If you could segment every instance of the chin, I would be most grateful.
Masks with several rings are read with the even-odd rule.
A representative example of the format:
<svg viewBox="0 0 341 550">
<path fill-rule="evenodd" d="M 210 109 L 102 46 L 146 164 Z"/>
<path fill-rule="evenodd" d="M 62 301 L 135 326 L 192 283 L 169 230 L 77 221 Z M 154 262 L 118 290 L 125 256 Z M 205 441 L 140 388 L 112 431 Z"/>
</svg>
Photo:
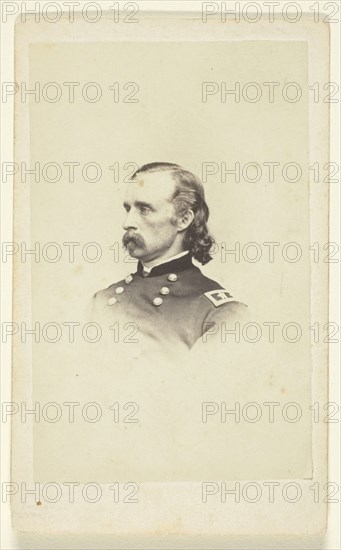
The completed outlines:
<svg viewBox="0 0 341 550">
<path fill-rule="evenodd" d="M 140 259 L 144 256 L 143 251 L 135 247 L 129 247 L 128 245 L 127 250 L 129 254 L 132 258 Z"/>
</svg>

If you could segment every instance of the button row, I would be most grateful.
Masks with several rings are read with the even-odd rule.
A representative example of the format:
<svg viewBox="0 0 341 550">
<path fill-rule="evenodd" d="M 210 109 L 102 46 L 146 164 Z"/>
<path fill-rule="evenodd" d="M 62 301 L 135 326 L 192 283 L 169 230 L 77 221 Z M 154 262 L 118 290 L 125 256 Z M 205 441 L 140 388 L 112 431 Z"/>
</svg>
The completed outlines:
<svg viewBox="0 0 341 550">
<path fill-rule="evenodd" d="M 163 299 L 160 297 L 155 297 L 152 302 L 154 306 L 159 306 L 163 303 Z M 163 295 L 167 295 L 170 293 L 170 289 L 165 286 L 160 289 L 159 293 Z M 173 273 L 168 275 L 168 280 L 171 282 L 176 282 L 178 278 L 176 274 Z M 117 301 L 116 297 L 111 297 L 108 301 L 108 305 L 114 305 Z M 120 294 L 124 292 L 124 287 L 120 286 L 115 289 L 116 294 Z M 133 275 L 129 275 L 125 278 L 125 281 L 128 285 L 133 279 Z"/>
</svg>

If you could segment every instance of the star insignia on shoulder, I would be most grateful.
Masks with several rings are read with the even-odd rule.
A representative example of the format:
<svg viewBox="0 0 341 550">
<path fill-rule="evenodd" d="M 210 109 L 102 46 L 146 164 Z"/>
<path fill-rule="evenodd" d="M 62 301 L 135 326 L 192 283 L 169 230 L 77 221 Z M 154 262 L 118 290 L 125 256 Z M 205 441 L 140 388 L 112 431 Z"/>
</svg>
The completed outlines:
<svg viewBox="0 0 341 550">
<path fill-rule="evenodd" d="M 227 290 L 223 289 L 217 289 L 219 290 L 215 290 L 204 293 L 204 294 L 216 308 L 226 303 L 236 301 L 236 299 L 231 296 Z"/>
</svg>

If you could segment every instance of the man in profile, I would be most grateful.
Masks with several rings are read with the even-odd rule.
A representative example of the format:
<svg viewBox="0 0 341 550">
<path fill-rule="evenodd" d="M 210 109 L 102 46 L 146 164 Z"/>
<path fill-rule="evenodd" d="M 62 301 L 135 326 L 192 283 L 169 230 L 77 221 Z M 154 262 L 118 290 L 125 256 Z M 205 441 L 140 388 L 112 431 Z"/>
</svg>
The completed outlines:
<svg viewBox="0 0 341 550">
<path fill-rule="evenodd" d="M 233 324 L 243 318 L 247 308 L 219 284 L 203 275 L 200 269 L 192 263 L 192 258 L 204 265 L 212 259 L 210 252 L 214 241 L 207 228 L 209 213 L 202 183 L 195 175 L 176 164 L 160 162 L 143 165 L 136 171 L 127 185 L 124 206 L 126 213 L 124 224 L 123 244 L 131 256 L 138 260 L 137 271 L 129 274 L 122 280 L 95 294 L 93 301 L 94 317 L 112 324 L 116 321 L 135 324 L 145 341 L 163 346 L 180 344 L 189 350 L 207 331 L 214 332 L 219 323 Z"/>
</svg>

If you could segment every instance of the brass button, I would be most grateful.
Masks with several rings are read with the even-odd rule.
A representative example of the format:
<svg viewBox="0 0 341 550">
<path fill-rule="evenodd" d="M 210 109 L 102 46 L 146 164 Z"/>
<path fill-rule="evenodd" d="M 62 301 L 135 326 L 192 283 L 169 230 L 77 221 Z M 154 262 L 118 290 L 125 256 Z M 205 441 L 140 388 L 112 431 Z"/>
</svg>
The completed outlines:
<svg viewBox="0 0 341 550">
<path fill-rule="evenodd" d="M 115 291 L 117 294 L 120 294 L 124 292 L 124 287 L 117 287 Z"/>
<path fill-rule="evenodd" d="M 170 291 L 168 287 L 163 287 L 160 289 L 160 293 L 163 295 L 167 295 L 171 292 Z"/>
<path fill-rule="evenodd" d="M 163 302 L 162 298 L 158 297 L 157 297 L 153 299 L 153 305 L 156 306 L 160 306 Z"/>
<path fill-rule="evenodd" d="M 125 282 L 128 284 L 133 280 L 133 276 L 130 274 L 125 278 Z"/>
<path fill-rule="evenodd" d="M 108 304 L 109 306 L 114 305 L 117 301 L 118 300 L 114 297 L 113 297 L 108 300 Z"/>
<path fill-rule="evenodd" d="M 172 273 L 168 275 L 168 280 L 172 282 L 178 281 L 177 280 L 178 278 L 176 274 Z"/>
</svg>

